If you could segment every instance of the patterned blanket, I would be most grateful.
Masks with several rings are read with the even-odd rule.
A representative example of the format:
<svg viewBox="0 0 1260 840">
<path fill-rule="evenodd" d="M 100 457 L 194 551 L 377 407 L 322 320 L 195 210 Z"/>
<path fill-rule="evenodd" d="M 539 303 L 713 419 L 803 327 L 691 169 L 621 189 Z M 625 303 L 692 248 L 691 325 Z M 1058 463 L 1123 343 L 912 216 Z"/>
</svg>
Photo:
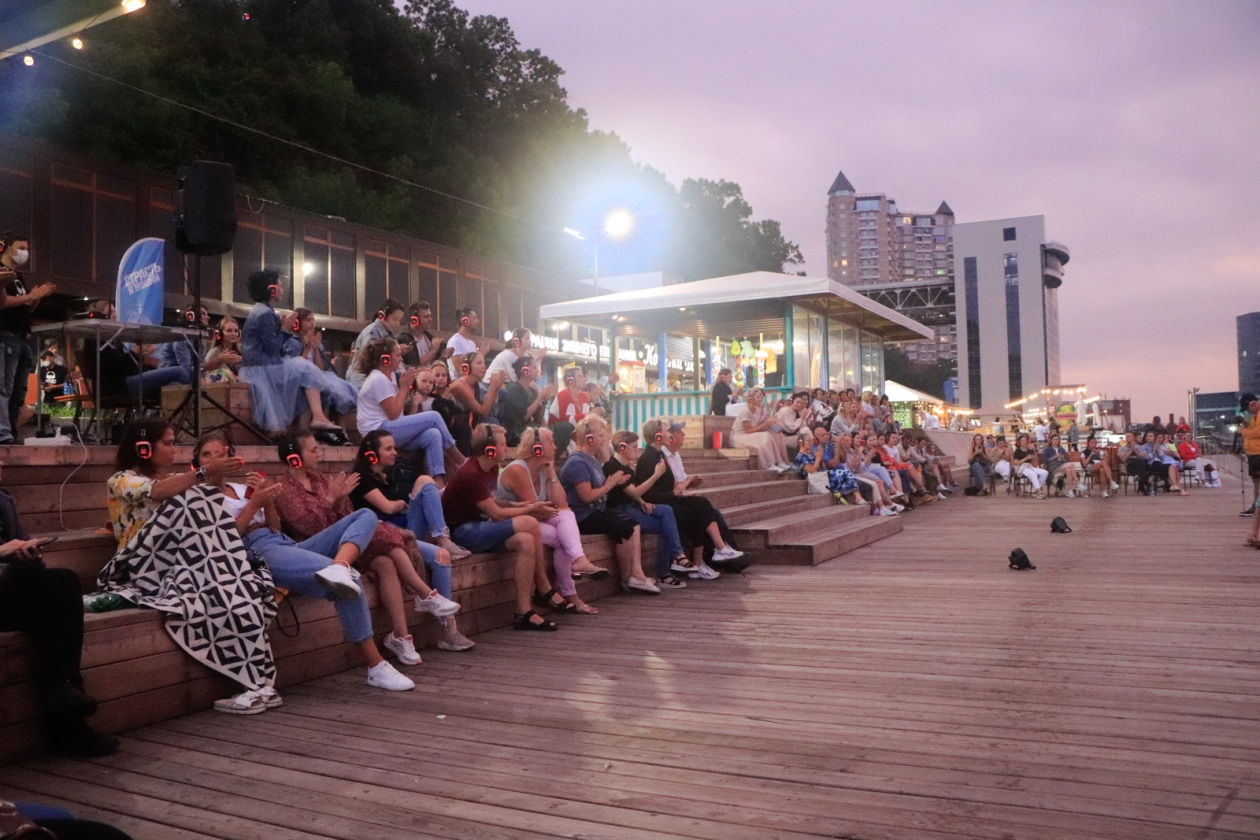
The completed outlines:
<svg viewBox="0 0 1260 840">
<path fill-rule="evenodd" d="M 222 503 L 222 492 L 212 486 L 197 486 L 162 503 L 141 530 L 102 568 L 97 583 L 101 592 L 116 592 L 131 602 L 166 613 L 166 631 L 191 657 L 253 690 L 274 684 L 275 666 L 266 630 L 276 611 L 273 579 L 263 563 L 248 554 L 231 516 Z"/>
</svg>

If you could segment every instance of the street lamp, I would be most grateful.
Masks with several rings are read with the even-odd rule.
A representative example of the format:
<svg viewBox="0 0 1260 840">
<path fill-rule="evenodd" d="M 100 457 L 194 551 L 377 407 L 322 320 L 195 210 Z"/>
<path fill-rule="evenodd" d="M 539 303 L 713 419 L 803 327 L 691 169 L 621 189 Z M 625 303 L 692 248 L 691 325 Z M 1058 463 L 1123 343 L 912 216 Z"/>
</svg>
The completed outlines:
<svg viewBox="0 0 1260 840">
<path fill-rule="evenodd" d="M 576 229 L 567 227 L 563 229 L 564 233 L 582 241 L 591 242 L 594 254 L 594 264 L 593 279 L 596 296 L 599 294 L 599 248 L 600 242 L 606 239 L 619 240 L 626 238 L 633 232 L 635 224 L 635 217 L 630 211 L 623 209 L 612 210 L 605 218 L 601 234 L 595 237 L 588 238 Z"/>
</svg>

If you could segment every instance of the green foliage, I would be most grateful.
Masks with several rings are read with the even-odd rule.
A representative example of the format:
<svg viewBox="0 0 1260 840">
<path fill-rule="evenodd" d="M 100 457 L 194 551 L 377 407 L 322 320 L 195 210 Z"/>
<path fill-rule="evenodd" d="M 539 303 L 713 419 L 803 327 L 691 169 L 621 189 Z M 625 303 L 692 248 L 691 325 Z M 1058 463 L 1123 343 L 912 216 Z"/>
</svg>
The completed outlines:
<svg viewBox="0 0 1260 840">
<path fill-rule="evenodd" d="M 233 163 L 240 186 L 249 194 L 564 274 L 587 273 L 590 256 L 558 232 L 590 209 L 592 195 L 633 194 L 656 236 L 616 256 L 617 270 L 662 270 L 691 279 L 758 269 L 778 271 L 801 260 L 798 246 L 784 240 L 776 220 L 755 221 L 737 183 L 688 180 L 677 190 L 658 171 L 632 161 L 629 148 L 617 136 L 589 130 L 585 113 L 569 105 L 559 66 L 536 50 L 523 49 L 505 18 L 470 15 L 447 0 L 413 0 L 400 9 L 390 0 L 150 0 L 143 11 L 94 28 L 82 53 L 57 44 L 44 48 L 49 54 L 217 116 L 394 176 L 505 211 L 494 213 L 312 154 L 47 60 L 29 69 L 12 60 L 0 64 L 0 130 L 39 137 L 86 154 L 167 173 L 196 157 Z"/>
<path fill-rule="evenodd" d="M 945 400 L 944 382 L 957 374 L 957 365 L 956 361 L 942 360 L 932 364 L 912 362 L 901 348 L 891 344 L 884 347 L 885 378 L 900 384 Z"/>
</svg>

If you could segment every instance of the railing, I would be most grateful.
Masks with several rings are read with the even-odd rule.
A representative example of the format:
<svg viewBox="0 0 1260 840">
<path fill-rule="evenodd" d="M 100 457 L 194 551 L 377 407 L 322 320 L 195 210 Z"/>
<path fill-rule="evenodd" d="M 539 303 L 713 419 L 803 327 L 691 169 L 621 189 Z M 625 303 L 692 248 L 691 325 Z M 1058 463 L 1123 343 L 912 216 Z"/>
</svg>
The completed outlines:
<svg viewBox="0 0 1260 840">
<path fill-rule="evenodd" d="M 647 421 L 656 418 L 705 415 L 709 413 L 711 391 L 684 390 L 653 393 L 612 394 L 612 423 L 614 430 L 638 432 Z M 790 387 L 763 388 L 769 403 L 793 392 Z"/>
</svg>

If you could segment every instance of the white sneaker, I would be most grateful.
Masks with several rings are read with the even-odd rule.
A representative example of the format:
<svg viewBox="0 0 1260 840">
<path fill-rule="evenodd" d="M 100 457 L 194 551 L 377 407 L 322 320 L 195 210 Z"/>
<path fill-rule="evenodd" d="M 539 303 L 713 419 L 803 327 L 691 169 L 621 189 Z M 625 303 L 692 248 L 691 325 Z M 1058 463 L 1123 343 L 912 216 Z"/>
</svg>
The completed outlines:
<svg viewBox="0 0 1260 840">
<path fill-rule="evenodd" d="M 894 516 L 898 515 L 898 512 L 888 507 L 883 507 L 876 510 L 876 515 L 881 516 Z"/>
<path fill-rule="evenodd" d="M 1112 481 L 1110 485 L 1110 490 L 1114 492 L 1115 491 L 1120 489 L 1120 485 L 1116 482 Z"/>
<path fill-rule="evenodd" d="M 737 559 L 744 556 L 744 553 L 728 545 L 714 551 L 713 560 L 721 562 Z"/>
<path fill-rule="evenodd" d="M 635 578 L 631 577 L 624 582 L 624 588 L 643 592 L 650 594 L 660 594 L 660 588 L 651 580 Z"/>
<path fill-rule="evenodd" d="M 396 637 L 391 631 L 384 640 L 385 647 L 394 653 L 402 664 L 409 665 L 421 664 L 422 659 L 415 649 L 413 636 Z"/>
<path fill-rule="evenodd" d="M 415 609 L 419 612 L 427 612 L 439 617 L 448 617 L 459 612 L 461 605 L 441 595 L 434 589 L 428 597 L 423 598 L 417 595 L 414 600 Z"/>
<path fill-rule="evenodd" d="M 415 688 L 415 683 L 410 679 L 400 673 L 386 661 L 383 661 L 369 668 L 367 682 L 370 686 L 392 691 L 407 691 Z"/>
<path fill-rule="evenodd" d="M 777 473 L 781 474 L 785 468 L 780 464 L 774 464 L 767 468 Z"/>
<path fill-rule="evenodd" d="M 903 505 L 896 503 L 892 503 L 890 506 L 894 513 L 898 513 L 902 512 L 906 509 Z"/>
<path fill-rule="evenodd" d="M 946 500 L 947 497 L 942 493 L 938 493 L 936 497 L 938 501 L 939 500 Z"/>
<path fill-rule="evenodd" d="M 314 577 L 317 581 L 337 597 L 346 600 L 355 600 L 363 593 L 361 587 L 357 581 L 358 573 L 348 567 L 338 564 L 333 564 L 315 573 Z"/>
<path fill-rule="evenodd" d="M 471 556 L 471 552 L 455 543 L 447 536 L 443 536 L 438 541 L 438 546 L 447 551 L 453 561 Z"/>
<path fill-rule="evenodd" d="M 1067 490 L 1064 495 L 1064 498 L 1075 498 L 1075 493 L 1071 490 Z"/>
<path fill-rule="evenodd" d="M 692 579 L 705 580 L 717 580 L 722 574 L 709 566 L 703 561 L 696 569 L 688 573 L 688 577 Z"/>
<path fill-rule="evenodd" d="M 475 642 L 463 635 L 457 631 L 450 631 L 439 639 L 437 645 L 439 649 L 443 650 L 459 652 L 469 650 L 475 646 Z"/>
<path fill-rule="evenodd" d="M 1087 488 L 1085 482 L 1081 480 L 1078 484 L 1076 488 L 1076 492 L 1078 495 L 1087 493 Z"/>
<path fill-rule="evenodd" d="M 1108 491 L 1104 490 L 1102 494 L 1102 498 L 1106 499 L 1111 497 Z"/>
</svg>

